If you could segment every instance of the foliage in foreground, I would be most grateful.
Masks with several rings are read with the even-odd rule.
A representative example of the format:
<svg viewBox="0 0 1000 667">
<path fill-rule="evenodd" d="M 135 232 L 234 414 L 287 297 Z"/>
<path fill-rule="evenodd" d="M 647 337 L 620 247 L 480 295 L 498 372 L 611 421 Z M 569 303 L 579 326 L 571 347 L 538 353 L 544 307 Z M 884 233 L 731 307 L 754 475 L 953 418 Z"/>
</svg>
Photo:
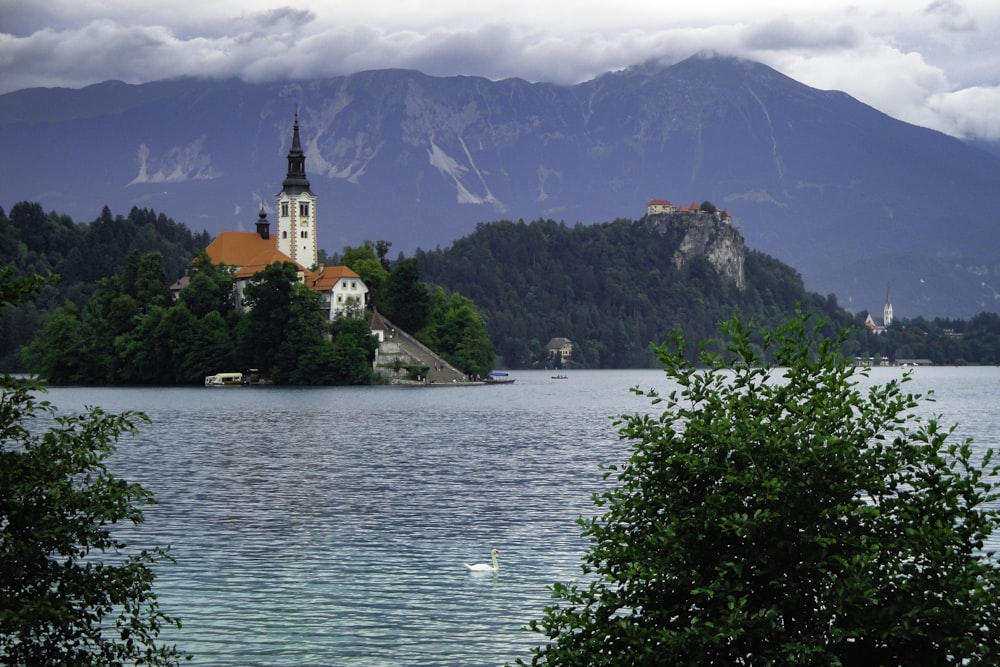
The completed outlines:
<svg viewBox="0 0 1000 667">
<path fill-rule="evenodd" d="M 554 603 L 530 627 L 550 640 L 533 651 L 531 665 L 996 665 L 1000 656 L 1000 570 L 992 552 L 983 552 L 985 539 L 1000 525 L 990 452 L 977 459 L 969 441 L 952 442 L 950 430 L 914 412 L 928 397 L 902 391 L 908 377 L 872 387 L 836 351 L 841 341 L 821 337 L 802 314 L 755 341 L 751 328 L 734 318 L 721 327 L 728 337 L 726 358 L 701 351 L 702 369 L 686 360 L 681 335 L 655 350 L 675 388 L 666 393 L 632 390 L 666 407 L 660 416 L 641 414 L 619 417 L 620 436 L 634 443 L 627 461 L 606 471 L 617 487 L 594 498 L 603 515 L 579 521 L 590 545 L 582 567 L 588 583 L 554 585 Z M 773 356 L 773 367 L 763 364 L 764 354 Z"/>
<path fill-rule="evenodd" d="M 155 502 L 151 494 L 139 485 L 115 478 L 104 464 L 121 435 L 133 432 L 145 416 L 139 413 L 109 414 L 96 407 L 76 416 L 57 416 L 50 404 L 35 398 L 40 389 L 34 381 L 3 376 L 0 380 L 0 616 L 0 664 L 15 666 L 54 665 L 177 665 L 180 657 L 174 646 L 156 645 L 161 629 L 180 621 L 161 612 L 152 588 L 155 562 L 169 558 L 163 550 L 128 552 L 125 544 L 111 533 L 119 522 L 142 522 L 141 506 Z M 0 301 L 19 301 L 33 286 L 5 275 L 0 276 Z M 44 420 L 51 424 L 46 430 L 39 428 Z"/>
</svg>

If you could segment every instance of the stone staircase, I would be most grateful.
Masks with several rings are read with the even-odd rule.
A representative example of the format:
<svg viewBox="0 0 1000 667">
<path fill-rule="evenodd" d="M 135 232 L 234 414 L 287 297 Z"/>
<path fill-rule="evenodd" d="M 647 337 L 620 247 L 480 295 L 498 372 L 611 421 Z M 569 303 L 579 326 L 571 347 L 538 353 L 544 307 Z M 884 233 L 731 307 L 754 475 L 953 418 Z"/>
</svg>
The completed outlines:
<svg viewBox="0 0 1000 667">
<path fill-rule="evenodd" d="M 380 336 L 380 344 L 375 358 L 374 371 L 395 383 L 454 384 L 472 384 L 463 373 L 410 335 L 396 327 L 377 312 L 373 316 L 370 324 L 372 331 Z M 416 381 L 409 377 L 406 367 L 421 366 L 427 369 L 425 377 Z"/>
</svg>

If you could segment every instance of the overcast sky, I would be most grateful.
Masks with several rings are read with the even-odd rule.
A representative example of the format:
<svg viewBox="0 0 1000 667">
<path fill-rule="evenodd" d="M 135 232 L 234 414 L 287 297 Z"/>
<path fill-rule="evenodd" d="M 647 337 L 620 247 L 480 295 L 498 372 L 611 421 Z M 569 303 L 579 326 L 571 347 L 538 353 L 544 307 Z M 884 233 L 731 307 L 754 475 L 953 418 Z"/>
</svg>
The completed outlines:
<svg viewBox="0 0 1000 667">
<path fill-rule="evenodd" d="M 36 86 L 81 87 L 112 78 L 137 83 L 178 76 L 239 77 L 252 82 L 334 76 L 370 69 L 411 68 L 433 75 L 473 74 L 494 79 L 518 77 L 537 82 L 574 83 L 653 58 L 674 62 L 706 49 L 760 61 L 801 82 L 817 88 L 841 90 L 893 117 L 961 137 L 1000 140 L 1000 3 L 996 0 L 860 0 L 855 4 L 826 0 L 696 0 L 688 3 L 663 0 L 367 0 L 286 3 L 282 0 L 0 0 L 0 93 Z"/>
</svg>

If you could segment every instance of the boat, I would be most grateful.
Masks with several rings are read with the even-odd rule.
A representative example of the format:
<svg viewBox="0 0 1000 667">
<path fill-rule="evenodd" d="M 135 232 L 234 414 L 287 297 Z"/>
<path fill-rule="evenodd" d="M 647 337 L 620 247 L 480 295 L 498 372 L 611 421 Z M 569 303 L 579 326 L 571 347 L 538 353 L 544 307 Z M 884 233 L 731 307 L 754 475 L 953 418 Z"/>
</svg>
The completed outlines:
<svg viewBox="0 0 1000 667">
<path fill-rule="evenodd" d="M 500 371 L 491 371 L 483 381 L 486 384 L 513 384 L 516 380 L 510 377 L 508 373 Z"/>
<path fill-rule="evenodd" d="M 551 379 L 568 379 L 568 376 L 567 376 L 563 374 L 561 374 L 557 375 L 551 376 Z"/>
<path fill-rule="evenodd" d="M 207 376 L 205 378 L 205 386 L 212 387 L 241 386 L 245 384 L 243 374 L 238 372 L 225 372 Z"/>
</svg>

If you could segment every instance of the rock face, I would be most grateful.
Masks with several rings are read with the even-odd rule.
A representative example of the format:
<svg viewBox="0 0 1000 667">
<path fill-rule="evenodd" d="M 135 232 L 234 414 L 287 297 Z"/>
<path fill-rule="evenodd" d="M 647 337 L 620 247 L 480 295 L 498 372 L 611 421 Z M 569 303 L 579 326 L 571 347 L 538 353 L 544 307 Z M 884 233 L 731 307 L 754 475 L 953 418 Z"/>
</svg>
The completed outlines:
<svg viewBox="0 0 1000 667">
<path fill-rule="evenodd" d="M 696 257 L 704 257 L 718 273 L 733 283 L 740 290 L 745 289 L 745 245 L 741 234 L 728 223 L 728 219 L 717 213 L 698 212 L 694 213 L 682 213 L 660 214 L 647 216 L 646 221 L 650 228 L 665 236 L 680 231 L 683 235 L 679 246 L 671 260 L 676 269 L 682 269 Z"/>
</svg>

